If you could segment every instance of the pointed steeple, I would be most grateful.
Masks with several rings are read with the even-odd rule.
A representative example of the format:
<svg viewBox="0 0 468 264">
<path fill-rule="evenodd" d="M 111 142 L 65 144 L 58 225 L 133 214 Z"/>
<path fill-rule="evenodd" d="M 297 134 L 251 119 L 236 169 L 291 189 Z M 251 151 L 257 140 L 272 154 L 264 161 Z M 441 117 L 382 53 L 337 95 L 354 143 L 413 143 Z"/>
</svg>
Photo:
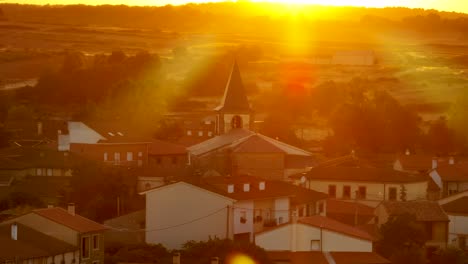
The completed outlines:
<svg viewBox="0 0 468 264">
<path fill-rule="evenodd" d="M 240 112 L 245 113 L 251 112 L 251 110 L 245 91 L 240 74 L 239 68 L 236 61 L 234 61 L 229 78 L 227 83 L 222 101 L 220 105 L 214 109 L 217 110 L 215 111 L 236 113 Z"/>
</svg>

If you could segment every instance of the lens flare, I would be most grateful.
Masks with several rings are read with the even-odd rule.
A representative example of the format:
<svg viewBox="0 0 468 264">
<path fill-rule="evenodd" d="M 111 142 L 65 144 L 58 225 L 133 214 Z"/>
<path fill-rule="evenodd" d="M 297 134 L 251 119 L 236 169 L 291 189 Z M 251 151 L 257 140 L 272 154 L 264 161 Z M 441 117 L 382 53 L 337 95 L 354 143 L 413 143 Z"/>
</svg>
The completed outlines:
<svg viewBox="0 0 468 264">
<path fill-rule="evenodd" d="M 242 253 L 236 253 L 231 255 L 226 258 L 226 264 L 257 264 L 254 259 L 247 255 Z"/>
</svg>

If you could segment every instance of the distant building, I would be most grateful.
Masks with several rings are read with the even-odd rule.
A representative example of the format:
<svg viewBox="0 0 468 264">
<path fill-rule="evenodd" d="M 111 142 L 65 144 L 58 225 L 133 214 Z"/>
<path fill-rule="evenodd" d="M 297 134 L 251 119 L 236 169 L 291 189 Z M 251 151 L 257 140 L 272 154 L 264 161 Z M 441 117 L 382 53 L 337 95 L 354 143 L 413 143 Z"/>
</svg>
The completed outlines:
<svg viewBox="0 0 468 264">
<path fill-rule="evenodd" d="M 366 232 L 354 227 L 326 217 L 316 215 L 308 217 L 300 218 L 289 223 L 282 225 L 256 233 L 255 240 L 256 245 L 261 247 L 268 251 L 281 251 L 302 252 L 306 251 L 337 252 L 373 252 L 373 238 Z"/>
<path fill-rule="evenodd" d="M 468 250 L 468 191 L 464 191 L 439 200 L 438 202 L 442 207 L 447 214 L 450 220 L 449 226 L 448 245 L 454 246 L 459 248 L 463 250 Z"/>
<path fill-rule="evenodd" d="M 358 167 L 336 166 L 327 167 L 317 166 L 304 173 L 297 174 L 291 177 L 295 183 L 316 191 L 328 193 L 329 196 L 336 199 L 356 201 L 374 207 L 383 201 L 393 201 L 426 199 L 429 179 L 428 175 L 422 174 L 416 174 L 397 171 L 390 168 Z"/>
<path fill-rule="evenodd" d="M 134 134 L 128 129 L 115 128 L 112 124 L 108 125 L 103 123 L 97 124 L 86 124 L 82 122 L 68 122 L 66 128 L 58 131 L 58 151 L 68 151 L 82 155 L 92 160 L 100 161 L 106 164 L 118 166 L 135 167 L 141 167 L 146 166 L 148 159 L 148 150 L 151 140 Z"/>
<path fill-rule="evenodd" d="M 111 228 L 111 230 L 108 230 L 104 235 L 106 246 L 121 245 L 132 245 L 145 243 L 145 210 L 139 210 L 104 221 L 104 225 Z"/>
<path fill-rule="evenodd" d="M 440 165 L 433 169 L 428 173 L 433 182 L 433 197 L 437 199 L 453 195 L 457 193 L 467 191 L 468 189 L 468 163 L 461 163 L 455 164 L 452 157 L 447 165 Z"/>
<path fill-rule="evenodd" d="M 166 247 L 173 249 L 181 248 L 182 244 L 190 240 L 206 240 L 210 237 L 227 238 L 238 240 L 253 241 L 253 235 L 267 226 L 274 226 L 289 222 L 291 211 L 302 216 L 314 215 L 319 209 L 319 204 L 326 198 L 325 194 L 316 192 L 279 181 L 267 181 L 252 177 L 210 177 L 197 180 L 179 181 L 149 190 L 143 193 L 146 197 L 146 242 L 152 244 L 162 243 Z"/>
<path fill-rule="evenodd" d="M 56 207 L 50 208 L 38 209 L 26 214 L 1 223 L 0 226 L 9 226 L 14 223 L 18 223 L 46 235 L 69 244 L 79 249 L 79 254 L 74 256 L 76 263 L 89 264 L 104 263 L 104 232 L 108 229 L 102 225 L 76 214 L 74 205 L 69 205 L 68 210 Z"/>
<path fill-rule="evenodd" d="M 428 240 L 425 245 L 428 258 L 438 249 L 447 247 L 449 234 L 448 232 L 449 228 L 449 218 L 442 208 L 437 202 L 424 200 L 419 201 L 393 202 L 386 201 L 380 204 L 376 209 L 375 213 L 377 217 L 377 224 L 380 228 L 382 224 L 386 223 L 391 216 L 396 216 L 405 214 L 409 214 L 415 216 L 416 220 L 426 232 L 428 236 Z"/>
</svg>

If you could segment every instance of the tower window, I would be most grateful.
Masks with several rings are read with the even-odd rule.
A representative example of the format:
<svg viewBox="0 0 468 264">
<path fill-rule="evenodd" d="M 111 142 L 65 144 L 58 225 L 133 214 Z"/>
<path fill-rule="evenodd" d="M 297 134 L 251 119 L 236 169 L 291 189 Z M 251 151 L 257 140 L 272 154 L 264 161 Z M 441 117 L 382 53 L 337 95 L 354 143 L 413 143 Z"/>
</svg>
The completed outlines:
<svg viewBox="0 0 468 264">
<path fill-rule="evenodd" d="M 237 115 L 233 117 L 231 121 L 231 128 L 241 128 L 243 127 L 242 118 L 238 115 Z"/>
</svg>

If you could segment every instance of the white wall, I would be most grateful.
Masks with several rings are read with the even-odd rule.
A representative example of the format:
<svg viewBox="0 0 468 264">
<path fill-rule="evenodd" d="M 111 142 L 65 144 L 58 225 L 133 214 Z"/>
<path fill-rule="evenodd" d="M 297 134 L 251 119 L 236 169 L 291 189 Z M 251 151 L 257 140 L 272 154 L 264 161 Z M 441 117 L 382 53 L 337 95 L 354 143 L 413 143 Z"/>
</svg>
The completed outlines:
<svg viewBox="0 0 468 264">
<path fill-rule="evenodd" d="M 448 243 L 450 244 L 454 242 L 454 238 L 456 241 L 457 237 L 457 234 L 461 234 L 468 235 L 468 216 L 454 215 L 449 215 L 450 222 L 449 223 L 449 239 Z"/>
<path fill-rule="evenodd" d="M 101 135 L 83 123 L 81 122 L 68 122 L 69 136 L 70 134 L 69 141 L 71 143 L 75 143 L 92 144 L 96 143 L 100 140 L 105 138 L 106 135 Z"/>
<path fill-rule="evenodd" d="M 255 241 L 257 245 L 267 250 L 307 251 L 311 251 L 311 240 L 318 240 L 322 248 L 322 251 L 334 252 L 372 252 L 372 241 L 366 240 L 324 229 L 322 230 L 318 227 L 298 223 L 298 224 L 288 224 L 277 228 L 273 230 L 257 234 Z M 293 225 L 295 225 L 295 239 L 291 231 L 294 230 Z M 295 246 L 295 250 L 293 250 L 293 246 Z"/>
<path fill-rule="evenodd" d="M 286 223 L 289 222 L 289 216 L 290 204 L 289 197 L 283 197 L 281 198 L 276 198 L 274 201 L 274 216 L 276 219 L 278 224 Z M 280 217 L 282 218 L 282 222 L 280 223 Z"/>
<path fill-rule="evenodd" d="M 351 186 L 351 199 L 355 199 L 356 192 L 360 186 L 366 186 L 367 190 L 367 196 L 365 200 L 373 200 L 380 201 L 384 200 L 384 195 L 386 200 L 388 200 L 390 188 L 397 188 L 397 200 L 400 200 L 401 183 L 384 183 L 368 182 L 336 181 L 316 180 L 312 180 L 305 186 L 310 186 L 310 189 L 321 192 L 328 193 L 328 185 L 336 185 L 336 194 L 338 199 L 343 199 L 343 186 Z M 425 199 L 427 196 L 427 181 L 421 182 L 408 183 L 402 184 L 406 187 L 406 192 L 407 200 L 412 200 Z"/>
<path fill-rule="evenodd" d="M 233 201 L 230 199 L 183 182 L 173 184 L 164 186 L 146 193 L 146 243 L 153 244 L 161 243 L 169 249 L 180 249 L 184 243 L 190 240 L 200 241 L 207 240 L 211 237 L 225 238 L 227 233 L 229 232 L 227 223 L 228 219 L 228 212 L 227 205 L 232 206 Z"/>
<path fill-rule="evenodd" d="M 253 223 L 254 215 L 254 203 L 251 199 L 250 201 L 240 201 L 235 203 L 234 205 L 235 209 L 233 211 L 234 217 L 233 221 L 234 225 L 233 230 L 234 234 L 237 234 L 250 232 L 251 234 L 251 239 L 252 241 L 254 230 L 254 221 Z M 241 216 L 244 215 L 245 213 L 246 219 L 246 223 L 241 223 L 240 220 Z"/>
</svg>

